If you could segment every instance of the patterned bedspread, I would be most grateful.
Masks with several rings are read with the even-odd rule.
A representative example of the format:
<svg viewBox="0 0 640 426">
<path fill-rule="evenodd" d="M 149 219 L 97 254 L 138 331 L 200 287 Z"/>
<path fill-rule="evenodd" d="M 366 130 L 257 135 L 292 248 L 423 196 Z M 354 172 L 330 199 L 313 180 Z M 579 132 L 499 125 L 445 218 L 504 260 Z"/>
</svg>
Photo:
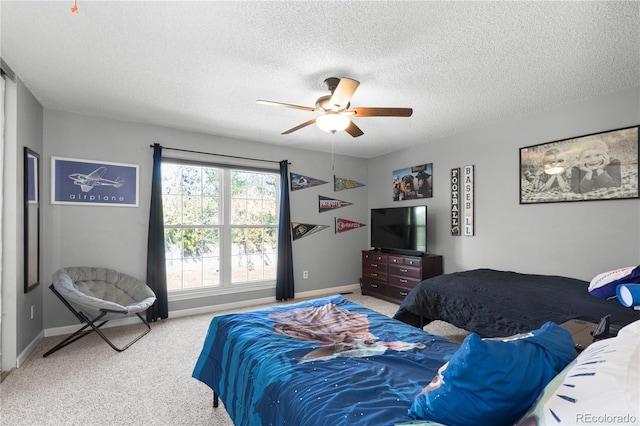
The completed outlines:
<svg viewBox="0 0 640 426">
<path fill-rule="evenodd" d="M 438 370 L 457 349 L 458 345 L 358 305 L 339 295 L 290 305 L 251 312 L 218 316 L 213 318 L 202 350 L 193 372 L 193 377 L 205 383 L 216 392 L 236 425 L 389 425 L 412 422 L 407 412 L 415 396 L 432 380 Z"/>
</svg>

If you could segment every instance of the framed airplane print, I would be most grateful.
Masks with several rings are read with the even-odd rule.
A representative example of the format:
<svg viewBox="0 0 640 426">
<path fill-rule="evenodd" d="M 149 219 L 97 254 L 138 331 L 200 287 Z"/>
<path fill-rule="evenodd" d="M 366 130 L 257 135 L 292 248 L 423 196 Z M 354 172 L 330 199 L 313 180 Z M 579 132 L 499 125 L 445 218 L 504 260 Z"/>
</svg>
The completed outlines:
<svg viewBox="0 0 640 426">
<path fill-rule="evenodd" d="M 139 165 L 56 157 L 52 157 L 52 175 L 51 184 L 52 204 L 96 205 L 111 206 L 138 207 L 139 199 Z"/>
</svg>

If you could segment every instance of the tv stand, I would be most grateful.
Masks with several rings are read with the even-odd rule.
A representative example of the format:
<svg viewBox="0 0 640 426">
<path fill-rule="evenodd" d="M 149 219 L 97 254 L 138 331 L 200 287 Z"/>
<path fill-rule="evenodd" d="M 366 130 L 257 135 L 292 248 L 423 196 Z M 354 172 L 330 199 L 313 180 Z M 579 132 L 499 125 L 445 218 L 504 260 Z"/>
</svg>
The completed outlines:
<svg viewBox="0 0 640 426">
<path fill-rule="evenodd" d="M 442 256 L 427 254 L 419 251 L 417 255 L 386 252 L 374 250 L 362 251 L 362 267 L 361 290 L 363 295 L 369 295 L 400 304 L 412 289 L 423 280 L 443 273 Z"/>
</svg>

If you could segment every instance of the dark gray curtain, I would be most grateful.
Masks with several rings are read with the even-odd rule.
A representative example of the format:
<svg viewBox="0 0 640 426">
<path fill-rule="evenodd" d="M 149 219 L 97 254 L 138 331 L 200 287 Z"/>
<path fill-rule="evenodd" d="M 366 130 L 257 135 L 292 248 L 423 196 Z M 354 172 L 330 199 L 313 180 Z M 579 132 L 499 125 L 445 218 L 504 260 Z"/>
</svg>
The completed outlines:
<svg viewBox="0 0 640 426">
<path fill-rule="evenodd" d="M 158 144 L 154 144 L 151 200 L 148 235 L 147 264 L 147 272 L 146 281 L 150 288 L 155 292 L 157 299 L 155 303 L 147 310 L 147 321 L 154 321 L 168 318 L 168 301 L 166 275 L 165 252 L 162 195 L 161 158 L 162 147 Z"/>
<path fill-rule="evenodd" d="M 280 162 L 280 194 L 278 244 L 278 263 L 276 283 L 276 299 L 281 300 L 294 299 L 294 282 L 292 252 L 292 245 L 290 215 L 289 189 L 288 182 L 288 160 L 284 160 Z"/>
</svg>

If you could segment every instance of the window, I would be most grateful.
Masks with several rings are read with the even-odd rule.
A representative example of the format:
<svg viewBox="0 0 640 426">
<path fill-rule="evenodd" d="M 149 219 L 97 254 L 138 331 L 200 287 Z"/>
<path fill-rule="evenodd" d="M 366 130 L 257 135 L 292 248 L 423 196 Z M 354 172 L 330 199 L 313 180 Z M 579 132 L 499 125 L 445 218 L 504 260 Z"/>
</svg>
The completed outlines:
<svg viewBox="0 0 640 426">
<path fill-rule="evenodd" d="M 277 258 L 276 248 L 278 219 L 277 213 L 278 201 L 279 175 L 277 171 L 224 168 L 220 166 L 163 159 L 162 169 L 167 283 L 169 291 L 201 289 L 225 289 L 250 286 L 275 285 Z"/>
</svg>

